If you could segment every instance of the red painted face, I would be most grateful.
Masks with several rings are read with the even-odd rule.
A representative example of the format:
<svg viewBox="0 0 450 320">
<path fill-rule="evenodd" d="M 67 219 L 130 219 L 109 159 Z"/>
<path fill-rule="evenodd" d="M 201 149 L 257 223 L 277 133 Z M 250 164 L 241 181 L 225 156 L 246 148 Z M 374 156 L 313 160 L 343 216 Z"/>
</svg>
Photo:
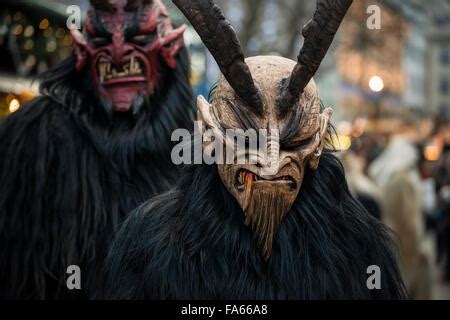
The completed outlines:
<svg viewBox="0 0 450 320">
<path fill-rule="evenodd" d="M 125 112 L 134 107 L 139 107 L 144 101 L 143 97 L 152 95 L 159 81 L 164 64 L 173 70 L 176 66 L 176 56 L 184 45 L 183 36 L 185 25 L 175 30 L 173 28 L 166 9 L 160 0 L 91 0 L 93 6 L 88 13 L 85 26 L 85 36 L 76 30 L 72 32 L 75 42 L 75 50 L 77 58 L 77 71 L 88 67 L 97 90 L 103 102 L 112 106 L 115 112 Z"/>
</svg>

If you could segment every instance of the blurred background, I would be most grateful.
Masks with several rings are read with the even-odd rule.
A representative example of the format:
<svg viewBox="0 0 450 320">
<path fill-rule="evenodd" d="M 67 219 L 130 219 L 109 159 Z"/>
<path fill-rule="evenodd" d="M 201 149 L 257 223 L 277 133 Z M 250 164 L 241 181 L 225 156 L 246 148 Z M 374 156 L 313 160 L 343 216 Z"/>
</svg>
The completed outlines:
<svg viewBox="0 0 450 320">
<path fill-rule="evenodd" d="M 325 105 L 335 109 L 334 122 L 338 135 L 335 147 L 341 150 L 339 154 L 346 168 L 351 191 L 372 214 L 390 226 L 395 233 L 401 256 L 401 266 L 407 287 L 413 298 L 432 299 L 450 299 L 450 0 L 359 0 L 354 2 L 328 54 L 315 78 Z M 66 25 L 68 5 L 78 5 L 84 13 L 89 5 L 87 0 L 2 0 L 0 4 L 0 119 L 18 110 L 24 103 L 39 94 L 37 75 L 72 54 L 72 39 Z M 246 56 L 261 55 L 279 55 L 295 59 L 302 45 L 301 28 L 311 18 L 315 8 L 315 0 L 217 0 L 239 34 Z M 206 95 L 220 74 L 216 64 L 191 27 L 184 36 L 191 55 L 192 71 L 192 83 L 197 93 Z M 167 5 L 176 24 L 185 23 L 181 14 L 170 2 L 162 0 Z M 377 12 L 373 8 L 380 12 L 380 29 L 369 29 L 368 22 Z"/>
</svg>

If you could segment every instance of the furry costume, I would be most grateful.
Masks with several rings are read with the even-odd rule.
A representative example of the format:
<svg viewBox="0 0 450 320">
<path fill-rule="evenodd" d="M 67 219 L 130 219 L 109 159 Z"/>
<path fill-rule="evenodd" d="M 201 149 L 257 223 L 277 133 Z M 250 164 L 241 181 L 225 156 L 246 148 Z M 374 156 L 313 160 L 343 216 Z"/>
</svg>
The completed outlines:
<svg viewBox="0 0 450 320">
<path fill-rule="evenodd" d="M 256 163 L 218 163 L 212 166 L 205 164 L 190 168 L 174 190 L 150 200 L 133 213 L 117 236 L 106 263 L 108 278 L 105 297 L 120 299 L 397 299 L 406 297 L 388 233 L 384 226 L 365 211 L 350 195 L 341 163 L 325 147 L 329 138 L 331 110 L 321 108 L 317 89 L 311 78 L 324 55 L 351 1 L 318 1 L 318 8 L 304 35 L 306 39 L 298 63 L 279 57 L 255 57 L 244 60 L 233 30 L 217 6 L 210 0 L 200 1 L 174 0 L 193 24 L 219 64 L 224 75 L 217 85 L 211 103 L 198 98 L 199 118 L 206 127 L 214 132 L 216 138 L 234 149 L 234 142 L 223 135 L 227 128 L 269 130 L 268 149 L 275 150 L 276 156 L 270 158 L 258 153 Z M 375 264 L 381 269 L 381 289 L 371 291 L 367 285 L 367 268 Z M 203 139 L 205 154 L 217 156 L 219 148 L 213 152 L 207 148 L 212 145 Z M 256 154 L 249 146 L 245 154 Z M 219 31 L 212 29 L 213 25 L 220 26 Z M 220 47 L 229 50 L 225 54 Z M 328 31 L 321 34 L 322 27 Z"/>
<path fill-rule="evenodd" d="M 174 129 L 182 127 L 189 128 L 192 122 L 192 95 L 189 83 L 189 65 L 187 53 L 180 45 L 171 64 L 166 63 L 159 56 L 151 77 L 142 77 L 143 84 L 153 82 L 152 91 L 140 91 L 135 95 L 113 96 L 124 87 L 125 95 L 133 91 L 126 88 L 139 82 L 127 82 L 128 78 L 117 78 L 113 92 L 102 92 L 107 87 L 99 87 L 89 66 L 92 57 L 83 56 L 82 48 L 77 45 L 77 55 L 62 63 L 46 74 L 40 88 L 42 95 L 1 122 L 0 127 L 0 244 L 0 297 L 9 299 L 28 298 L 33 299 L 77 297 L 92 294 L 99 286 L 101 268 L 112 238 L 119 225 L 128 213 L 150 197 L 168 189 L 174 182 L 178 172 L 170 160 L 170 135 Z M 134 11 L 156 15 L 158 32 L 170 33 L 170 22 L 160 1 Z M 69 265 L 78 265 L 81 269 L 82 291 L 69 291 L 66 287 L 66 270 Z M 92 1 L 94 7 L 88 14 L 99 18 L 117 17 L 104 7 L 109 1 Z M 98 30 L 108 25 L 103 21 L 94 28 L 92 19 L 87 19 L 91 29 Z M 114 59 L 121 59 L 116 55 L 124 46 L 111 50 Z M 113 2 L 121 11 L 126 1 Z M 127 5 L 142 5 L 134 1 L 128 1 Z M 87 35 L 73 34 L 80 40 Z M 86 45 L 95 41 L 89 36 Z M 133 54 L 136 50 L 129 50 L 123 54 Z M 102 40 L 107 47 L 111 40 Z M 140 16 L 131 16 L 125 12 L 132 20 Z M 109 25 L 116 27 L 117 20 Z M 95 48 L 103 48 L 100 43 Z M 158 78 L 153 78 L 158 70 Z"/>
<path fill-rule="evenodd" d="M 397 299 L 405 297 L 391 242 L 384 226 L 365 211 L 352 197 L 348 191 L 342 166 L 332 154 L 324 153 L 317 171 L 308 170 L 298 198 L 280 228 L 274 245 L 272 257 L 267 264 L 260 255 L 252 232 L 244 223 L 245 218 L 237 203 L 222 184 L 216 168 L 207 166 L 192 168 L 190 173 L 186 175 L 178 188 L 143 205 L 130 217 L 119 234 L 111 250 L 107 264 L 110 268 L 107 298 L 128 299 L 373 299 Z M 366 284 L 366 268 L 370 265 L 378 265 L 382 271 L 381 290 L 368 290 Z"/>
</svg>

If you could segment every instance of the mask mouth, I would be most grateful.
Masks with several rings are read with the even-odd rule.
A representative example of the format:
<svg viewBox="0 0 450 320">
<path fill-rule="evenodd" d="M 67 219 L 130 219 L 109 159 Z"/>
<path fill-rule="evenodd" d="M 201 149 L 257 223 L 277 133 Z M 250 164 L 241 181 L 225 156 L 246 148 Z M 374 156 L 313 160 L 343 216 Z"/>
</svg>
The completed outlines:
<svg viewBox="0 0 450 320">
<path fill-rule="evenodd" d="M 109 61 L 103 60 L 99 61 L 97 65 L 98 78 L 101 85 L 105 87 L 118 84 L 134 82 L 146 82 L 146 71 L 144 62 L 140 59 L 136 57 L 132 57 L 129 61 L 120 65 L 113 64 Z"/>
<path fill-rule="evenodd" d="M 284 167 L 276 176 L 262 176 L 252 171 L 252 169 L 242 168 L 238 170 L 235 176 L 235 188 L 239 194 L 236 197 L 245 215 L 245 225 L 249 226 L 253 229 L 261 255 L 267 261 L 271 255 L 273 243 L 279 228 L 285 216 L 289 211 L 293 204 L 298 194 L 298 186 L 301 184 L 288 172 L 293 170 L 289 167 Z"/>
<path fill-rule="evenodd" d="M 283 186 L 287 187 L 290 192 L 297 191 L 297 181 L 290 175 L 281 175 L 268 178 L 267 177 L 263 177 L 249 170 L 245 169 L 241 169 L 237 171 L 235 176 L 235 180 L 234 184 L 236 189 L 240 192 L 244 192 L 247 188 L 251 188 L 252 185 L 265 184 L 269 184 Z"/>
</svg>

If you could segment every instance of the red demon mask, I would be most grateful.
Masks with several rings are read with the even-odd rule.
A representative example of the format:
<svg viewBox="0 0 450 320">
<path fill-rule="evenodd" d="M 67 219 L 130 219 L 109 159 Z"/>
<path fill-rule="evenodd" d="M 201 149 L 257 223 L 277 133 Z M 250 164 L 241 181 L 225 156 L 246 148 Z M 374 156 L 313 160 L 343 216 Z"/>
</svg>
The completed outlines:
<svg viewBox="0 0 450 320">
<path fill-rule="evenodd" d="M 172 24 L 165 7 L 160 0 L 91 0 L 91 5 L 86 18 L 84 34 L 74 29 L 72 35 L 74 39 L 77 62 L 76 67 L 78 71 L 88 68 L 102 102 L 117 112 L 125 112 L 134 107 L 139 107 L 144 101 L 143 97 L 152 95 L 160 79 L 164 64 L 171 69 L 176 68 L 176 57 L 178 53 L 184 46 L 183 36 L 185 25 L 173 30 Z"/>
</svg>

